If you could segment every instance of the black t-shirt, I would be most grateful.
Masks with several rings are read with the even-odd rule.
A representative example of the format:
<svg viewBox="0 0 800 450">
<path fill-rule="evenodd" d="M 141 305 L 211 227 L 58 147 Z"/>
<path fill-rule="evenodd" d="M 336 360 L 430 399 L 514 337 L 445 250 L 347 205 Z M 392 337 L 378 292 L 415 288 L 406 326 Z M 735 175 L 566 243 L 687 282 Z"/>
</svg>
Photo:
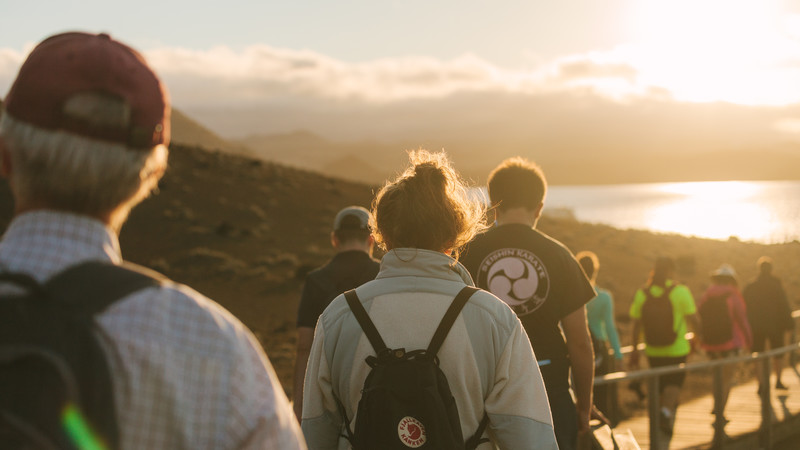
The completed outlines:
<svg viewBox="0 0 800 450">
<path fill-rule="evenodd" d="M 470 272 L 478 286 L 491 292 L 512 307 L 524 326 L 541 367 L 544 380 L 549 393 L 568 388 L 568 351 L 559 324 L 564 317 L 582 307 L 595 296 L 595 292 L 572 253 L 560 242 L 524 224 L 508 224 L 495 227 L 477 237 L 465 249 L 461 261 Z"/>
<path fill-rule="evenodd" d="M 319 317 L 327 306 L 335 297 L 344 292 L 374 279 L 377 275 L 380 265 L 379 261 L 372 259 L 367 253 L 357 250 L 337 253 L 330 261 L 323 266 L 310 272 L 306 278 L 298 310 L 297 326 L 314 328 Z"/>
</svg>

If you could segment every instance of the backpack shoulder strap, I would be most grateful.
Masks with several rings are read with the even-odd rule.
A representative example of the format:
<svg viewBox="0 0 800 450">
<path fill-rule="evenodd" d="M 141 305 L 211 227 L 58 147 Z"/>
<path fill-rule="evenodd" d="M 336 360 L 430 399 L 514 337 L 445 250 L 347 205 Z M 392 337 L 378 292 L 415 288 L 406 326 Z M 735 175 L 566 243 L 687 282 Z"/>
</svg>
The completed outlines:
<svg viewBox="0 0 800 450">
<path fill-rule="evenodd" d="M 352 289 L 344 293 L 346 299 L 349 306 L 360 326 L 370 342 L 377 355 L 379 355 L 388 349 L 374 324 L 369 317 L 368 313 L 364 308 L 354 289 Z"/>
<path fill-rule="evenodd" d="M 163 275 L 135 264 L 125 263 L 118 265 L 109 262 L 99 261 L 87 261 L 70 267 L 52 277 L 45 284 L 45 289 L 53 296 L 62 301 L 78 306 L 90 316 L 101 312 L 116 301 L 132 293 L 145 288 L 160 285 L 169 280 Z"/>
<path fill-rule="evenodd" d="M 483 434 L 488 426 L 489 420 L 488 414 L 484 411 L 484 415 L 480 423 L 478 428 L 473 436 L 468 439 L 465 443 L 465 450 L 475 450 L 481 444 L 486 442 L 490 442 L 490 438 L 482 438 Z"/>
<path fill-rule="evenodd" d="M 436 330 L 432 339 L 426 351 L 428 355 L 432 356 L 436 355 L 443 342 L 462 309 L 472 295 L 481 289 L 470 286 L 465 286 L 457 295 L 453 301 L 445 314 Z"/>
</svg>

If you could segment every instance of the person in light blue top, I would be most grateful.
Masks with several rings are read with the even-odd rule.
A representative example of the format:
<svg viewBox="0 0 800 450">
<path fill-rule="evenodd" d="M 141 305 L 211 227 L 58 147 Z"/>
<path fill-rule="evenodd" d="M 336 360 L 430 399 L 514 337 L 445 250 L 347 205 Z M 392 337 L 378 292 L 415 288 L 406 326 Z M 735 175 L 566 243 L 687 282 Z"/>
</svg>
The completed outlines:
<svg viewBox="0 0 800 450">
<path fill-rule="evenodd" d="M 608 290 L 598 287 L 596 283 L 599 267 L 599 260 L 596 254 L 590 251 L 582 251 L 575 256 L 595 290 L 597 295 L 586 304 L 586 315 L 594 346 L 595 362 L 595 375 L 600 375 L 616 371 L 623 357 L 614 317 L 614 304 L 612 295 Z M 594 386 L 594 403 L 614 424 L 618 418 L 618 409 L 615 385 Z M 613 358 L 609 358 L 608 344 L 613 351 Z"/>
</svg>

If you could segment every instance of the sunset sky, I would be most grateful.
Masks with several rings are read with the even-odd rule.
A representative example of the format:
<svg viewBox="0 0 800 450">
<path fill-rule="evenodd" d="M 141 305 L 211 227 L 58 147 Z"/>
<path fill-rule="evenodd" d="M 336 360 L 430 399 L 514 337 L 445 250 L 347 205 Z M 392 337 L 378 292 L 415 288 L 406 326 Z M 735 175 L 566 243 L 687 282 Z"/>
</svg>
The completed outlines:
<svg viewBox="0 0 800 450">
<path fill-rule="evenodd" d="M 541 96 L 580 92 L 621 105 L 653 99 L 664 104 L 726 102 L 746 108 L 766 107 L 774 113 L 764 122 L 769 131 L 790 140 L 800 140 L 800 116 L 792 105 L 800 105 L 800 0 L 570 0 L 558 2 L 451 0 L 432 2 L 413 0 L 376 2 L 358 0 L 277 2 L 172 0 L 125 2 L 94 0 L 69 2 L 0 0 L 3 22 L 0 32 L 0 93 L 6 92 L 23 58 L 36 42 L 56 31 L 72 29 L 106 31 L 142 50 L 168 85 L 175 105 L 226 137 L 306 128 L 333 137 L 347 126 L 324 129 L 325 113 L 390 109 L 411 101 L 440 105 L 446 115 L 457 114 L 458 106 L 441 106 L 456 97 L 475 95 L 502 97 Z M 285 106 L 289 112 L 265 124 L 239 119 L 235 111 L 274 111 Z M 400 132 L 376 124 L 375 133 Z M 366 132 L 348 138 L 375 138 Z M 221 117 L 213 112 L 222 109 L 231 113 Z"/>
<path fill-rule="evenodd" d="M 172 0 L 125 2 L 93 0 L 71 2 L 2 0 L 3 25 L 0 29 L 0 86 L 5 90 L 18 62 L 31 45 L 54 31 L 69 29 L 106 30 L 150 54 L 157 67 L 175 77 L 207 77 L 246 82 L 257 79 L 309 85 L 325 74 L 342 77 L 329 85 L 329 95 L 346 95 L 365 87 L 360 81 L 349 84 L 345 78 L 373 82 L 376 91 L 361 94 L 378 100 L 409 95 L 434 95 L 448 89 L 475 89 L 499 83 L 509 89 L 545 88 L 553 73 L 561 70 L 561 84 L 592 84 L 613 95 L 632 95 L 650 88 L 664 88 L 678 99 L 696 101 L 722 100 L 750 104 L 780 104 L 800 102 L 800 1 L 752 0 L 573 0 L 558 2 L 452 0 L 433 2 L 414 0 L 378 2 L 356 0 L 277 2 Z M 192 101 L 188 92 L 177 91 L 175 103 Z M 425 87 L 423 81 L 434 72 L 440 76 Z M 390 85 L 389 92 L 377 92 Z"/>
</svg>

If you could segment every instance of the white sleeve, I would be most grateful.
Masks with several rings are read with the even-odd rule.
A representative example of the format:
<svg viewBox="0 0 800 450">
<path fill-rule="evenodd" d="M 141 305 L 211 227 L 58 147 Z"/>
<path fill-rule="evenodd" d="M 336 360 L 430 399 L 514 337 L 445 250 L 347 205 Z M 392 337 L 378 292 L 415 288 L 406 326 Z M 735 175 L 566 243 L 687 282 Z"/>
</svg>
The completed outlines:
<svg viewBox="0 0 800 450">
<path fill-rule="evenodd" d="M 518 319 L 505 347 L 497 362 L 494 383 L 485 401 L 485 408 L 490 420 L 490 430 L 500 448 L 507 449 L 533 448 L 540 449 L 557 449 L 548 399 L 543 380 L 528 337 Z"/>
</svg>

